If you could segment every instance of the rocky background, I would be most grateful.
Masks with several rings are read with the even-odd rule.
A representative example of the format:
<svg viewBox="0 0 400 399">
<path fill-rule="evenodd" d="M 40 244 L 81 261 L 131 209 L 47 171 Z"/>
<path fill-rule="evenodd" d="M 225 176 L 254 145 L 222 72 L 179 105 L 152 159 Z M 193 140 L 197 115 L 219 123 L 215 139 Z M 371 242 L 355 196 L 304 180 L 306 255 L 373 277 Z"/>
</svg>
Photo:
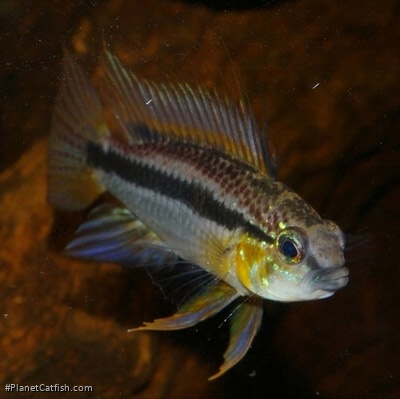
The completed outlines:
<svg viewBox="0 0 400 399">
<path fill-rule="evenodd" d="M 273 1 L 209 1 L 125 0 L 72 1 L 50 0 L 32 1 L 4 0 L 0 2 L 0 396 L 6 398 L 36 398 L 45 394 L 22 392 L 2 392 L 6 383 L 92 385 L 94 393 L 73 393 L 76 398 L 325 398 L 400 398 L 399 238 L 400 162 L 400 6 L 398 0 L 336 1 L 323 0 Z M 218 87 L 238 97 L 242 92 L 248 97 L 261 124 L 267 116 L 270 135 L 279 156 L 280 179 L 294 188 L 327 218 L 334 220 L 348 233 L 348 264 L 352 275 L 348 286 L 329 300 L 285 305 L 266 303 L 267 316 L 250 352 L 240 364 L 214 383 L 206 378 L 216 371 L 226 344 L 227 328 L 218 318 L 184 332 L 127 334 L 127 329 L 173 310 L 141 270 L 126 270 L 116 265 L 88 263 L 64 258 L 61 252 L 85 213 L 73 215 L 56 212 L 46 203 L 46 148 L 52 108 L 60 77 L 63 47 L 73 48 L 88 71 L 95 74 L 98 55 L 105 41 L 137 73 L 160 80 L 179 79 Z M 48 393 L 49 397 L 70 398 L 72 394 Z"/>
</svg>

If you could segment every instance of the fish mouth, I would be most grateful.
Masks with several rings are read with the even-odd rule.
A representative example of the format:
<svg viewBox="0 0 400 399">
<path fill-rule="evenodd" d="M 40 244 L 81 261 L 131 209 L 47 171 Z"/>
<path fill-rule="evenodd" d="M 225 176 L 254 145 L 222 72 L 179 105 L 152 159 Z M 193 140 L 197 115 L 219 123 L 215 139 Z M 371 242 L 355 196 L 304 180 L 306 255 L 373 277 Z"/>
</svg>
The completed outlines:
<svg viewBox="0 0 400 399">
<path fill-rule="evenodd" d="M 314 290 L 321 292 L 321 298 L 328 297 L 332 295 L 338 290 L 342 288 L 347 285 L 349 278 L 349 270 L 345 267 L 335 268 L 321 269 L 314 272 L 312 276 L 310 281 Z"/>
<path fill-rule="evenodd" d="M 331 296 L 338 290 L 344 287 L 348 283 L 349 279 L 349 269 L 343 266 L 341 267 L 330 267 L 323 269 L 317 269 L 312 271 L 307 277 L 304 281 L 305 289 L 308 293 L 310 299 L 320 299 L 327 298 Z"/>
</svg>

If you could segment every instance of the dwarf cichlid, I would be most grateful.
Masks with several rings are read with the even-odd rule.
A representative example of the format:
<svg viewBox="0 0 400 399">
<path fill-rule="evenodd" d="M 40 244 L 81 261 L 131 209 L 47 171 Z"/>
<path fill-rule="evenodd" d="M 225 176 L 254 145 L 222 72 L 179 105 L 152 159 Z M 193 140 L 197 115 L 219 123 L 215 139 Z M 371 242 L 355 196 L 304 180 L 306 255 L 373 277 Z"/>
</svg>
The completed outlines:
<svg viewBox="0 0 400 399">
<path fill-rule="evenodd" d="M 143 266 L 151 273 L 164 268 L 172 277 L 163 279 L 166 286 L 174 281 L 186 289 L 184 299 L 173 316 L 148 323 L 136 330 L 173 330 L 189 327 L 214 315 L 235 302 L 230 319 L 230 340 L 224 356 L 224 363 L 211 379 L 221 375 L 237 363 L 247 352 L 261 324 L 263 299 L 287 302 L 319 299 L 328 297 L 348 283 L 348 271 L 344 264 L 344 235 L 335 223 L 323 219 L 297 194 L 276 179 L 265 133 L 259 130 L 254 115 L 245 101 L 236 103 L 226 96 L 184 84 L 158 84 L 138 77 L 126 69 L 115 56 L 105 50 L 101 63 L 103 81 L 101 91 L 97 91 L 71 55 L 66 56 L 62 81 L 54 112 L 49 147 L 49 201 L 56 207 L 67 210 L 78 210 L 88 207 L 104 192 L 110 192 L 122 205 L 104 204 L 96 207 L 66 249 L 69 256 Z"/>
</svg>

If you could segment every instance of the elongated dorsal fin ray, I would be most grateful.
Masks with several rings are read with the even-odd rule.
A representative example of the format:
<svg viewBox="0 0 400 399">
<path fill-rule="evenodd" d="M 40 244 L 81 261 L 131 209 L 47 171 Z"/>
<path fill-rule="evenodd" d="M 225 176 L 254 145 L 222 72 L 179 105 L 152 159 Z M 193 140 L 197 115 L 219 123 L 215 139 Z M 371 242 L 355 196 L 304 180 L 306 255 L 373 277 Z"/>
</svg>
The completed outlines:
<svg viewBox="0 0 400 399">
<path fill-rule="evenodd" d="M 268 154 L 265 139 L 261 135 L 253 113 L 247 103 L 242 101 L 237 104 L 226 96 L 219 95 L 215 90 L 208 91 L 198 87 L 194 88 L 185 83 L 175 83 L 157 84 L 145 79 L 140 79 L 134 74 L 128 71 L 115 56 L 105 50 L 102 66 L 106 79 L 106 104 L 111 107 L 115 118 L 126 138 L 130 142 L 154 140 L 177 140 L 209 147 L 225 152 L 251 165 L 261 172 L 268 173 Z"/>
</svg>

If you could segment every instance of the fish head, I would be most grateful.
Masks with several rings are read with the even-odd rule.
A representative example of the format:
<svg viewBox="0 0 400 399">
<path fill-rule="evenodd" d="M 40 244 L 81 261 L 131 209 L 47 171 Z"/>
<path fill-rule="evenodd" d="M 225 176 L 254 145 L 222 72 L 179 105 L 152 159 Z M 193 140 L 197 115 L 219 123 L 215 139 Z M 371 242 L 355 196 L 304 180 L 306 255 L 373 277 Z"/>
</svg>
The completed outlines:
<svg viewBox="0 0 400 399">
<path fill-rule="evenodd" d="M 346 285 L 348 281 L 348 270 L 344 265 L 344 256 L 345 240 L 344 235 L 338 226 L 333 222 L 321 219 L 318 223 L 309 226 L 299 223 L 292 226 L 285 226 L 277 232 L 272 241 L 261 245 L 260 241 L 247 237 L 247 240 L 243 240 L 238 251 L 237 268 L 239 281 L 252 293 L 265 298 L 284 302 L 303 301 L 327 298 Z"/>
</svg>

